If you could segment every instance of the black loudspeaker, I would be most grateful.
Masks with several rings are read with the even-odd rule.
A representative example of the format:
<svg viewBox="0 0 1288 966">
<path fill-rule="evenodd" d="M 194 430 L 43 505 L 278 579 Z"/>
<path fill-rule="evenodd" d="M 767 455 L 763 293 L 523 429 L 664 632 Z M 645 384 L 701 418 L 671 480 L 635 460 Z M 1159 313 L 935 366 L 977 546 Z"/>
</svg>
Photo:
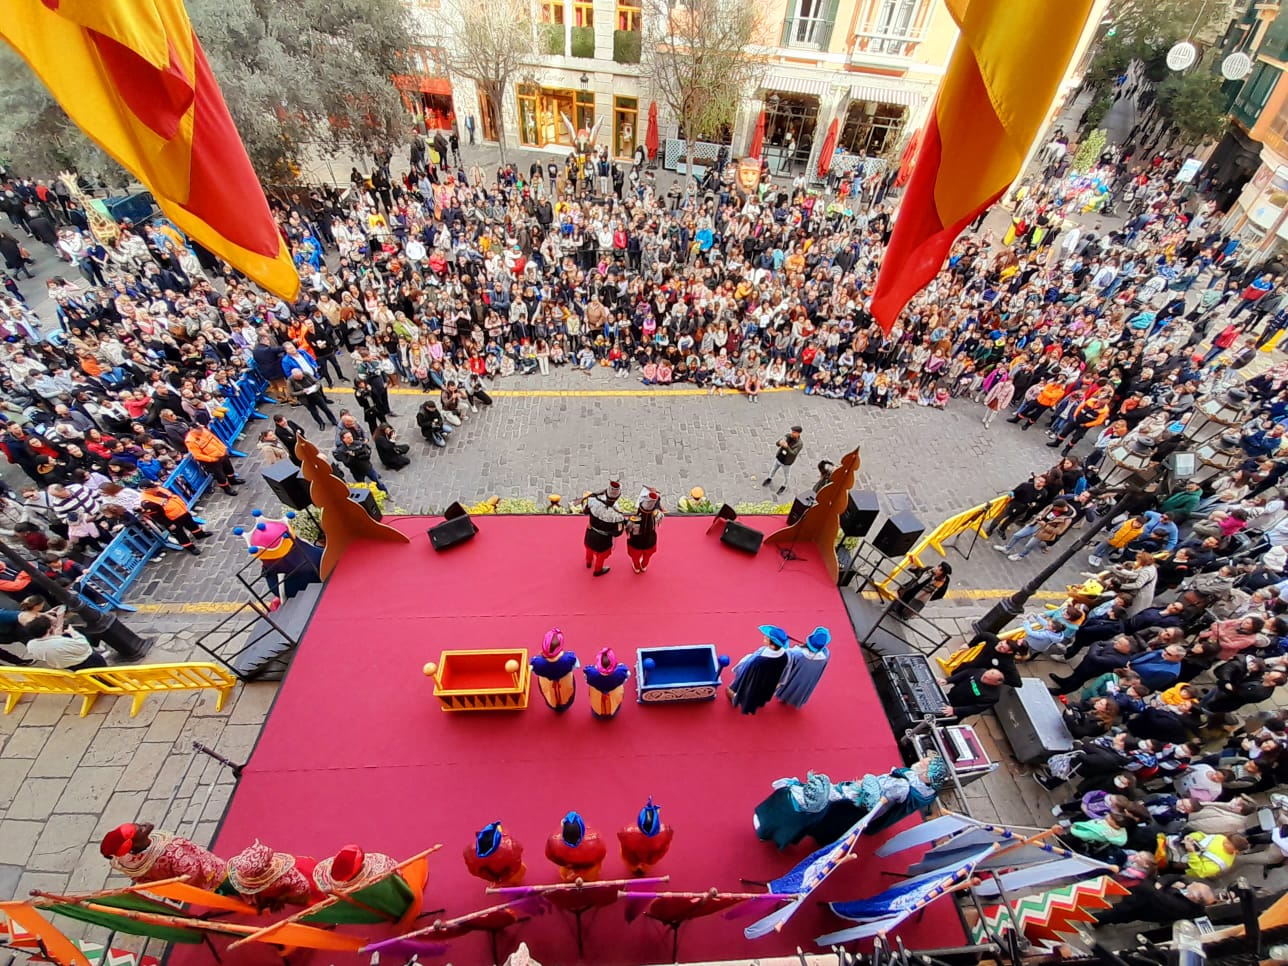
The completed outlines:
<svg viewBox="0 0 1288 966">
<path fill-rule="evenodd" d="M 360 505 L 371 518 L 378 521 L 382 519 L 382 513 L 377 503 L 374 493 L 366 487 L 349 487 L 349 500 Z"/>
<path fill-rule="evenodd" d="M 721 536 L 721 542 L 735 549 L 754 555 L 758 553 L 765 535 L 759 531 L 734 521 L 728 521 Z"/>
<path fill-rule="evenodd" d="M 429 529 L 428 534 L 432 546 L 435 550 L 440 552 L 470 540 L 475 536 L 478 530 L 468 515 L 461 515 L 445 520 Z"/>
<path fill-rule="evenodd" d="M 737 513 L 731 505 L 725 503 L 719 509 L 713 519 L 706 532 L 708 535 L 719 530 L 723 533 L 723 526 L 736 519 Z"/>
<path fill-rule="evenodd" d="M 443 514 L 444 520 L 451 520 L 459 517 L 469 515 L 466 509 L 458 500 L 446 508 Z"/>
<path fill-rule="evenodd" d="M 299 511 L 303 511 L 312 505 L 309 483 L 300 476 L 298 467 L 288 460 L 283 460 L 263 468 L 262 477 L 278 500 L 287 507 Z"/>
<path fill-rule="evenodd" d="M 817 503 L 816 497 L 811 491 L 795 498 L 791 506 L 786 520 L 787 526 L 791 526 L 798 522 L 804 515 L 808 509 Z"/>
<path fill-rule="evenodd" d="M 866 537 L 880 512 L 878 496 L 873 491 L 853 490 L 849 495 L 847 508 L 840 517 L 840 526 L 846 537 Z"/>
<path fill-rule="evenodd" d="M 873 542 L 877 550 L 889 557 L 900 557 L 910 552 L 925 531 L 924 525 L 910 512 L 904 511 L 891 516 L 884 524 Z"/>
</svg>

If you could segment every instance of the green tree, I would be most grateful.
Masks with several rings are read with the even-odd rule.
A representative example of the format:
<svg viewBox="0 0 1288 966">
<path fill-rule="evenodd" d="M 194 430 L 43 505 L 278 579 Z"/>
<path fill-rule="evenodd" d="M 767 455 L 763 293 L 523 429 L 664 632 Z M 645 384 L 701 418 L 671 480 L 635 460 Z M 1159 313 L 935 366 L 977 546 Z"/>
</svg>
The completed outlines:
<svg viewBox="0 0 1288 966">
<path fill-rule="evenodd" d="M 1229 4 L 1211 0 L 1128 0 L 1111 8 L 1113 35 L 1102 35 L 1083 81 L 1091 88 L 1104 89 L 1134 61 L 1142 61 L 1151 80 L 1160 81 L 1166 76 L 1165 54 L 1175 43 L 1188 37 L 1205 37 L 1216 27 L 1224 23 L 1229 13 Z"/>
<path fill-rule="evenodd" d="M 403 71 L 399 61 L 414 40 L 406 7 L 400 0 L 188 0 L 189 15 L 257 173 L 266 183 L 293 180 L 295 170 L 310 148 L 364 155 L 400 144 L 410 126 L 390 76 Z M 79 132 L 29 71 L 7 48 L 0 64 L 0 139 L 9 146 L 9 160 L 38 174 L 69 165 L 83 171 L 117 170 Z"/>
<path fill-rule="evenodd" d="M 1171 74 L 1158 86 L 1156 108 L 1163 117 L 1170 118 L 1185 139 L 1198 145 L 1218 137 L 1225 131 L 1226 119 L 1221 76 L 1200 68 L 1188 72 Z"/>
</svg>

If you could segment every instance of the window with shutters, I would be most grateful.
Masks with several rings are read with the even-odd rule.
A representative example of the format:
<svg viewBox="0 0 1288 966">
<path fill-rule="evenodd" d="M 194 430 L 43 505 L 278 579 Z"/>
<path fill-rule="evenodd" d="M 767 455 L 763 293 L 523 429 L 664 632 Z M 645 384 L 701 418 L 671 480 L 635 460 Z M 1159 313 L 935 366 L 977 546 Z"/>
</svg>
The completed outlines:
<svg viewBox="0 0 1288 966">
<path fill-rule="evenodd" d="M 783 35 L 784 46 L 821 50 L 828 48 L 837 13 L 838 0 L 790 0 Z"/>
<path fill-rule="evenodd" d="M 899 57 L 911 56 L 917 45 L 925 36 L 931 5 L 930 0 L 862 0 L 856 33 L 854 49 L 859 52 Z"/>
</svg>

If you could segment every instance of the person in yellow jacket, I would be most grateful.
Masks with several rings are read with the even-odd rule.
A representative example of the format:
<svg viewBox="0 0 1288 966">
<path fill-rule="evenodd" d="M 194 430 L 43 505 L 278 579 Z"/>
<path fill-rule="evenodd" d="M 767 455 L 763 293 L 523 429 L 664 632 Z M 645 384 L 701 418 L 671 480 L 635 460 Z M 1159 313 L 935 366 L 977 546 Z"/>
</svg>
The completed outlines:
<svg viewBox="0 0 1288 966">
<path fill-rule="evenodd" d="M 1088 559 L 1088 563 L 1094 567 L 1100 567 L 1104 562 L 1104 558 L 1110 555 L 1114 551 L 1123 549 L 1143 534 L 1145 530 L 1146 521 L 1143 515 L 1137 515 L 1128 519 L 1118 526 L 1108 538 L 1099 542 L 1093 549 Z"/>
<path fill-rule="evenodd" d="M 1248 840 L 1242 835 L 1209 834 L 1201 832 L 1193 832 L 1176 840 L 1169 841 L 1167 851 L 1170 864 L 1183 868 L 1186 875 L 1195 879 L 1211 879 L 1219 877 L 1231 869 L 1240 852 L 1245 851 L 1249 846 Z"/>
<path fill-rule="evenodd" d="M 221 490 L 230 495 L 237 494 L 232 484 L 241 484 L 247 482 L 237 475 L 228 454 L 228 448 L 209 427 L 209 417 L 204 413 L 198 412 L 197 423 L 190 428 L 184 438 L 185 446 L 194 459 L 214 480 Z"/>
<path fill-rule="evenodd" d="M 201 554 L 192 540 L 210 538 L 213 534 L 205 530 L 192 516 L 187 505 L 179 495 L 159 484 L 152 484 L 142 490 L 140 500 L 140 511 L 157 526 L 168 531 L 179 543 L 183 549 L 195 555 Z"/>
</svg>

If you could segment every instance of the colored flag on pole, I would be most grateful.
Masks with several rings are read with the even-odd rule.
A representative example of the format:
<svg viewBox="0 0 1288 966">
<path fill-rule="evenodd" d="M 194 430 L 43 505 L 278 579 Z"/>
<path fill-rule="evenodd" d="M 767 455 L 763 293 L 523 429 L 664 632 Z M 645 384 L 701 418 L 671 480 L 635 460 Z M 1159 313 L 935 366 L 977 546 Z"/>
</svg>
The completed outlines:
<svg viewBox="0 0 1288 966">
<path fill-rule="evenodd" d="M 185 234 L 282 298 L 292 300 L 299 294 L 299 278 L 181 0 L 9 0 L 0 27 L 0 34 L 27 62 L 71 118 L 101 148 L 148 187 L 163 211 Z"/>
<path fill-rule="evenodd" d="M 960 231 L 997 200 L 1018 175 L 1028 149 L 1042 128 L 1093 4 L 1093 0 L 944 0 L 961 33 L 922 136 L 919 150 L 876 284 L 871 312 L 887 334 L 909 299 L 936 275 Z M 1042 37 L 1041 56 L 1033 56 L 1032 37 Z"/>
</svg>

